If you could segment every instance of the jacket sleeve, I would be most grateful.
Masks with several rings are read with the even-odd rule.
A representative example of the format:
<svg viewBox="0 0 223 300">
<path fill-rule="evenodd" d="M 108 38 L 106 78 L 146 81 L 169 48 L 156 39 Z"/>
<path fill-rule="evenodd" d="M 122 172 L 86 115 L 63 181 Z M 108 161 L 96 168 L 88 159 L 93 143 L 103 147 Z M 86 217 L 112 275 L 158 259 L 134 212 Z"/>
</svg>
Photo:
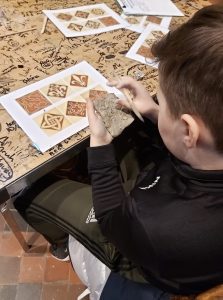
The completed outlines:
<svg viewBox="0 0 223 300">
<path fill-rule="evenodd" d="M 104 146 L 88 148 L 88 169 L 91 176 L 92 189 L 94 209 L 95 209 L 96 218 L 100 220 L 102 218 L 108 213 L 116 208 L 121 206 L 126 200 L 126 196 L 122 184 L 117 164 L 115 157 L 114 148 L 112 144 Z"/>
<path fill-rule="evenodd" d="M 147 240 L 146 235 L 140 223 L 134 199 L 131 198 L 130 194 L 126 195 L 122 185 L 122 182 L 118 171 L 118 167 L 116 162 L 113 145 L 112 144 L 104 146 L 88 148 L 88 164 L 89 172 L 91 175 L 93 202 L 96 217 L 102 232 L 117 248 L 121 253 L 137 264 L 142 264 L 141 258 L 150 255 L 151 259 L 153 255 L 151 252 L 152 248 L 148 244 L 142 247 L 138 247 L 139 244 Z"/>
</svg>

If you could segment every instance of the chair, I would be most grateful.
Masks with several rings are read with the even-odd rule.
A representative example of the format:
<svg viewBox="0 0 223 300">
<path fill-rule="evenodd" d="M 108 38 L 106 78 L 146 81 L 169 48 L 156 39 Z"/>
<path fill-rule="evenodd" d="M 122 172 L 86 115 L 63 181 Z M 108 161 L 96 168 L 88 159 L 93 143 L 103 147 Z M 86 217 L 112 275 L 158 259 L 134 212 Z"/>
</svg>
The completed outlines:
<svg viewBox="0 0 223 300">
<path fill-rule="evenodd" d="M 223 300 L 223 284 L 222 284 L 220 285 L 219 285 L 201 294 L 196 297 L 196 300 Z"/>
</svg>

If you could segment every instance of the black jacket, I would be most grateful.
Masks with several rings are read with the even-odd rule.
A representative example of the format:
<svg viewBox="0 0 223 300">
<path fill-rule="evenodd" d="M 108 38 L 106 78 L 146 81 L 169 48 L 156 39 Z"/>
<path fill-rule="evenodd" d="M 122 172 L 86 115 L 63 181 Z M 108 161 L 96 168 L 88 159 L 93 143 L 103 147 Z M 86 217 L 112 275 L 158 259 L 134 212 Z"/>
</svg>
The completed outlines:
<svg viewBox="0 0 223 300">
<path fill-rule="evenodd" d="M 223 171 L 206 171 L 196 170 L 176 159 L 167 153 L 154 165 L 153 169 L 142 175 L 143 179 L 139 181 L 129 195 L 125 194 L 118 171 L 113 144 L 99 147 L 88 148 L 89 170 L 91 175 L 93 191 L 93 201 L 96 215 L 103 234 L 118 248 L 120 252 L 137 265 L 142 271 L 147 280 L 159 288 L 171 293 L 186 294 L 198 293 L 223 282 Z"/>
</svg>

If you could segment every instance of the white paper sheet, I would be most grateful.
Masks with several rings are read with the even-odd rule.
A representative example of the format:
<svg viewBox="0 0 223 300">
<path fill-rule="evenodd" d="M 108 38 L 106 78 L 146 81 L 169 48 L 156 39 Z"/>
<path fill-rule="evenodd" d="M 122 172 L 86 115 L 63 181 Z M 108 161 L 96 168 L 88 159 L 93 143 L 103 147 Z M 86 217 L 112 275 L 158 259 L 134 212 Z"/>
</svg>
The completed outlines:
<svg viewBox="0 0 223 300">
<path fill-rule="evenodd" d="M 157 24 L 163 27 L 164 28 L 169 28 L 169 27 L 172 17 L 166 17 L 154 16 L 150 16 L 126 15 L 124 13 L 120 16 L 123 18 L 128 22 L 128 27 L 125 27 L 128 29 L 136 32 L 141 33 L 144 31 L 148 24 Z"/>
<path fill-rule="evenodd" d="M 126 27 L 127 23 L 116 13 L 106 5 L 102 3 L 103 4 L 97 4 L 64 9 L 54 10 L 43 10 L 44 13 L 55 25 L 66 37 L 75 37 L 96 34 L 113 30 L 121 28 Z"/>
<path fill-rule="evenodd" d="M 183 16 L 184 14 L 174 5 L 172 1 L 168 0 L 117 0 L 117 1 L 120 5 L 122 8 L 124 13 L 128 15 L 151 15 L 170 16 Z"/>
<path fill-rule="evenodd" d="M 120 97 L 120 93 L 116 88 L 111 88 L 106 85 L 107 80 L 87 62 L 84 61 L 76 65 L 63 71 L 30 85 L 15 91 L 4 96 L 0 97 L 0 102 L 7 111 L 30 138 L 37 149 L 44 152 L 60 142 L 88 126 L 88 120 L 86 114 L 86 98 L 90 97 L 92 99 L 104 93 L 109 92 L 114 93 Z"/>
<path fill-rule="evenodd" d="M 153 24 L 149 24 L 130 49 L 126 55 L 126 57 L 130 58 L 153 67 L 157 69 L 158 65 L 155 61 L 154 63 L 154 58 L 151 53 L 150 50 L 153 43 L 161 38 L 166 34 L 167 34 L 169 30 L 160 26 Z"/>
</svg>

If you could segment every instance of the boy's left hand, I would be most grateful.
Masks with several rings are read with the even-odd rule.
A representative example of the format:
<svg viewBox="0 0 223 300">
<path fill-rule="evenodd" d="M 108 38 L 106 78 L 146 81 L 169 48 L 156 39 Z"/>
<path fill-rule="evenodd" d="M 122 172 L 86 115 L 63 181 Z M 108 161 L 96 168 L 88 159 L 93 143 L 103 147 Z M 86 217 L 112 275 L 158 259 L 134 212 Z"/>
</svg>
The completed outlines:
<svg viewBox="0 0 223 300">
<path fill-rule="evenodd" d="M 87 106 L 86 104 L 90 131 L 91 132 L 90 139 L 90 147 L 93 147 L 105 145 L 110 144 L 113 139 L 113 138 L 110 133 L 106 129 L 102 120 L 95 110 L 94 107 L 92 100 L 88 99 L 87 102 Z"/>
</svg>

